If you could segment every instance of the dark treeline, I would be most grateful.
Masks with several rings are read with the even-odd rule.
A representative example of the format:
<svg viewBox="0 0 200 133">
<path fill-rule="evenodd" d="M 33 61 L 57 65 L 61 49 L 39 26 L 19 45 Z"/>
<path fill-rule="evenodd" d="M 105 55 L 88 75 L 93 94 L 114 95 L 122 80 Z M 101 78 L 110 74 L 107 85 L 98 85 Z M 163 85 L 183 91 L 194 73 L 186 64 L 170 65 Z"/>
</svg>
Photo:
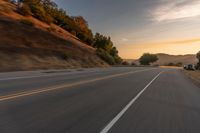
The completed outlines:
<svg viewBox="0 0 200 133">
<path fill-rule="evenodd" d="M 74 16 L 72 17 L 67 14 L 66 11 L 61 8 L 58 7 L 56 3 L 51 0 L 18 0 L 17 2 L 18 8 L 18 12 L 25 16 L 32 16 L 48 24 L 54 23 L 55 24 L 70 32 L 72 34 L 79 38 L 80 40 L 89 45 L 96 48 L 98 56 L 99 56 L 108 63 L 112 65 L 121 63 L 122 59 L 118 56 L 118 52 L 116 48 L 117 47 L 114 47 L 110 37 L 107 37 L 98 33 L 94 36 L 91 30 L 88 25 L 87 21 L 81 16 Z"/>
</svg>

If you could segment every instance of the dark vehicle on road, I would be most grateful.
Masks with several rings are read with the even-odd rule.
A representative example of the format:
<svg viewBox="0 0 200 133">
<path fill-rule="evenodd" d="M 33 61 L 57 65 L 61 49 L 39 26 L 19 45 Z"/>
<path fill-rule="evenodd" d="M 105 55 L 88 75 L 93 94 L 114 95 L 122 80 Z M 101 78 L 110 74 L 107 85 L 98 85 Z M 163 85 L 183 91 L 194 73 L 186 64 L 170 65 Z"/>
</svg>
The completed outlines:
<svg viewBox="0 0 200 133">
<path fill-rule="evenodd" d="M 191 64 L 187 64 L 189 65 L 185 65 L 182 67 L 186 70 L 190 70 L 194 71 L 195 69 L 195 65 Z"/>
</svg>

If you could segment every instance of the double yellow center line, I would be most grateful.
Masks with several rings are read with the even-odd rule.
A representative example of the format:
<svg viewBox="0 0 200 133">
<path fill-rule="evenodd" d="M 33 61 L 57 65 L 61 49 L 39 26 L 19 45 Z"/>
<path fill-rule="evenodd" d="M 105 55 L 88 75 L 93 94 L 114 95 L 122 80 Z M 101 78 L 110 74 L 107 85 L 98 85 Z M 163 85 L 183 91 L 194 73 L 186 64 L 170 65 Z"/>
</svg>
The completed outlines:
<svg viewBox="0 0 200 133">
<path fill-rule="evenodd" d="M 94 82 L 107 79 L 118 77 L 126 75 L 140 72 L 149 71 L 157 68 L 153 68 L 149 69 L 141 70 L 128 72 L 117 74 L 115 74 L 107 76 L 97 78 L 88 80 L 81 81 L 73 83 L 66 84 L 54 86 L 43 88 L 38 89 L 29 91 L 25 91 L 17 93 L 7 95 L 3 96 L 0 96 L 0 102 L 2 101 L 11 100 L 17 98 L 33 95 L 42 93 L 47 92 L 58 90 L 63 88 L 67 88 L 76 86 L 85 84 Z"/>
</svg>

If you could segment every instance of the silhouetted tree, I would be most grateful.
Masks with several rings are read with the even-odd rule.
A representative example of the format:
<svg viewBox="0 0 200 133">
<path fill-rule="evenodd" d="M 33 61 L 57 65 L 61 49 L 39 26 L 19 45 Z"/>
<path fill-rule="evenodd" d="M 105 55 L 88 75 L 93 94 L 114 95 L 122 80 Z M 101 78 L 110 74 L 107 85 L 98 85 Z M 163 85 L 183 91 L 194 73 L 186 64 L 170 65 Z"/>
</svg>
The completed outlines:
<svg viewBox="0 0 200 133">
<path fill-rule="evenodd" d="M 150 65 L 150 64 L 155 62 L 159 59 L 158 58 L 156 55 L 148 53 L 144 53 L 140 58 L 139 61 L 141 65 Z"/>
</svg>

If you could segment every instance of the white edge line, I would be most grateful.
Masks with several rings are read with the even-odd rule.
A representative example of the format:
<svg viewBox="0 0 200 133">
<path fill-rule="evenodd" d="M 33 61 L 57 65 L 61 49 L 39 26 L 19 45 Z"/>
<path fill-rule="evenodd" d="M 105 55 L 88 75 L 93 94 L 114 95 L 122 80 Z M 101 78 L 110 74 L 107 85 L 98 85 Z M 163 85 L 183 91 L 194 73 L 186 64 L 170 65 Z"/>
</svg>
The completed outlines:
<svg viewBox="0 0 200 133">
<path fill-rule="evenodd" d="M 102 80 L 107 79 L 108 79 L 121 76 L 135 73 L 147 71 L 154 70 L 155 68 L 151 69 L 149 69 L 134 71 L 123 73 L 116 74 L 107 76 L 94 79 L 82 81 L 69 84 L 56 86 L 44 88 L 41 89 L 28 91 L 16 93 L 17 94 L 11 94 L 3 96 L 0 96 L 0 101 L 10 100 L 11 99 L 27 96 L 41 93 L 51 91 L 57 90 L 59 89 L 71 87 L 84 84 L 93 82 Z"/>
<path fill-rule="evenodd" d="M 158 77 L 163 73 L 163 71 L 161 72 L 156 76 L 146 85 L 144 89 L 143 89 L 129 102 L 121 111 L 121 112 L 116 115 L 103 129 L 100 133 L 108 133 L 108 132 L 114 125 L 123 115 L 132 105 L 142 94 Z"/>
</svg>

